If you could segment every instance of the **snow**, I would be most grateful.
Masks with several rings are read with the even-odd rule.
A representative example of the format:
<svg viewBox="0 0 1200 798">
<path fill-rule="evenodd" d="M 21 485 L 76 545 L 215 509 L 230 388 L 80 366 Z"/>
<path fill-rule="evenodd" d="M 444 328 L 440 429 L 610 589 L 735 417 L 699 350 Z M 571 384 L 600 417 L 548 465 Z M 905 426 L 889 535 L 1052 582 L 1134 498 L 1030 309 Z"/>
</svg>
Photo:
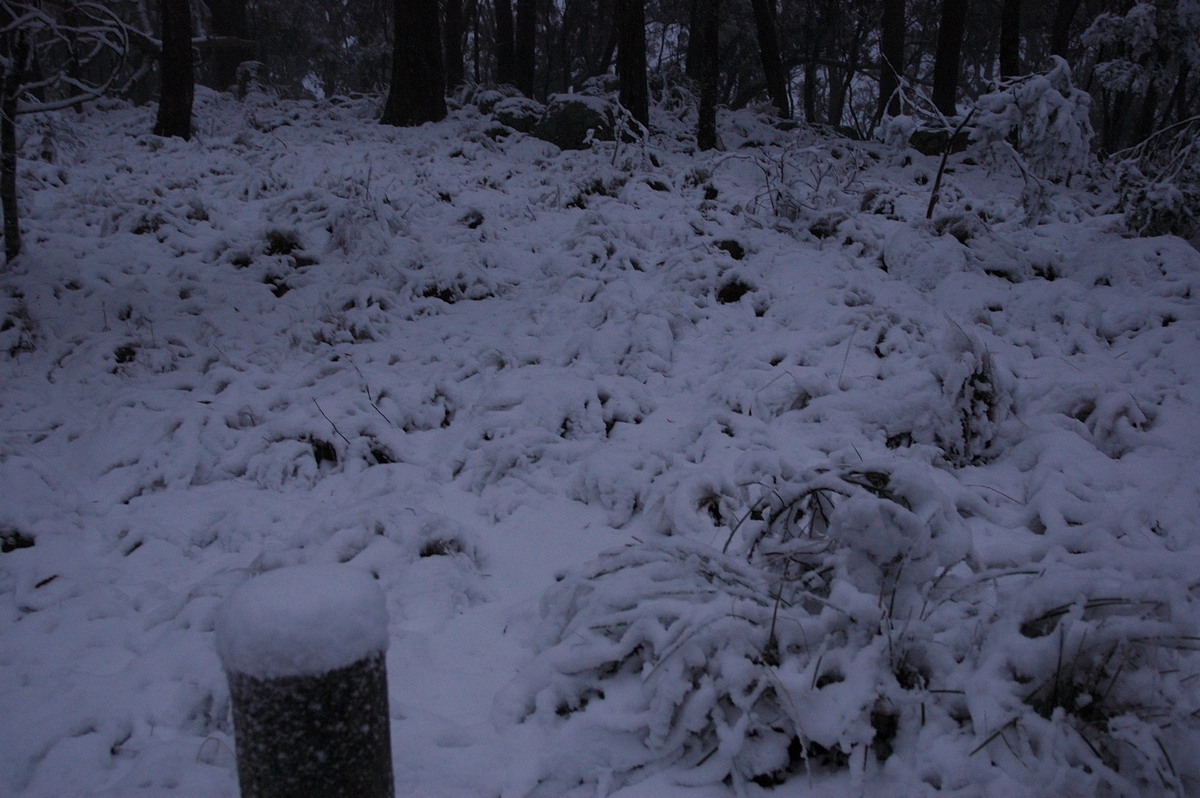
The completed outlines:
<svg viewBox="0 0 1200 798">
<path fill-rule="evenodd" d="M 691 153 L 683 107 L 654 108 L 655 136 L 572 152 L 501 130 L 469 105 L 438 124 L 403 131 L 377 125 L 371 100 L 280 101 L 262 93 L 244 103 L 200 90 L 193 142 L 152 137 L 151 110 L 120 105 L 22 119 L 21 193 L 27 253 L 0 276 L 0 531 L 0 773 L 0 793 L 17 796 L 235 796 L 237 787 L 228 691 L 218 651 L 249 668 L 276 633 L 304 631 L 327 665 L 385 643 L 398 796 L 920 796 L 1199 795 L 1200 481 L 1200 253 L 1177 237 L 1127 238 L 1104 179 L 1079 175 L 1031 193 L 1014 167 L 951 157 L 933 220 L 924 217 L 939 160 L 879 143 L 852 143 L 800 128 L 786 133 L 748 111 L 720 117 L 725 153 Z M 355 577 L 333 598 L 352 607 L 308 628 L 283 622 L 252 586 L 317 568 Z M 226 619 L 256 626 L 221 642 Z M 286 617 L 318 592 L 309 577 Z"/>
<path fill-rule="evenodd" d="M 364 658 L 386 651 L 388 640 L 388 621 L 384 595 L 369 573 L 346 566 L 310 565 L 281 568 L 259 575 L 236 588 L 219 611 L 216 620 L 216 647 L 224 669 L 263 680 L 287 676 L 319 675 L 357 663 Z"/>
</svg>

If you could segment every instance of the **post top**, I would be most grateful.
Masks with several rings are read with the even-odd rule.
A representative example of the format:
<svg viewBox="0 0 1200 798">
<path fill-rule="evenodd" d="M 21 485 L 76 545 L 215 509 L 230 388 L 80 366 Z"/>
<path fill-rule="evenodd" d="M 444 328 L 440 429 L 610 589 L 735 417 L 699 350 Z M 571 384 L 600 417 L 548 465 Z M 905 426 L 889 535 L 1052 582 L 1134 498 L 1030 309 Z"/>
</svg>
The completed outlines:
<svg viewBox="0 0 1200 798">
<path fill-rule="evenodd" d="M 216 622 L 216 646 L 224 669 L 262 679 L 319 674 L 354 664 L 363 658 L 386 650 L 388 620 L 384 593 L 371 574 L 348 565 L 306 565 L 277 569 L 251 578 L 234 590 L 218 611 Z"/>
</svg>

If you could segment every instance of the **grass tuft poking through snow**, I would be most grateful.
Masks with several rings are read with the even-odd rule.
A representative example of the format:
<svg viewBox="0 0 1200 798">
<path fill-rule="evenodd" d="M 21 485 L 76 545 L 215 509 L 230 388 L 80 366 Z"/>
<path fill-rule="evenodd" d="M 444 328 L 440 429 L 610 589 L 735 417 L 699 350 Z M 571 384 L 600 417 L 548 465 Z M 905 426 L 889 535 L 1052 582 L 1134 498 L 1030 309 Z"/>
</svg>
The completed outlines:
<svg viewBox="0 0 1200 798">
<path fill-rule="evenodd" d="M 1200 794 L 1200 479 L 1199 253 L 1181 238 L 1123 235 L 1165 229 L 1158 200 L 1153 224 L 1114 215 L 1116 188 L 1043 181 L 949 156 L 933 220 L 924 218 L 940 160 L 875 142 L 851 142 L 745 111 L 721 115 L 725 153 L 693 153 L 680 97 L 656 109 L 652 135 L 565 152 L 495 119 L 514 110 L 499 91 L 475 91 L 443 122 L 405 131 L 376 125 L 373 100 L 283 101 L 261 91 L 242 101 L 200 90 L 192 142 L 151 137 L 149 111 L 116 103 L 23 121 L 20 178 L 27 251 L 0 276 L 0 794 L 19 796 L 236 795 L 228 690 L 214 646 L 217 608 L 250 577 L 291 566 L 353 567 L 381 588 L 386 602 L 391 728 L 398 794 L 418 796 L 959 796 L 1168 796 Z"/>
</svg>

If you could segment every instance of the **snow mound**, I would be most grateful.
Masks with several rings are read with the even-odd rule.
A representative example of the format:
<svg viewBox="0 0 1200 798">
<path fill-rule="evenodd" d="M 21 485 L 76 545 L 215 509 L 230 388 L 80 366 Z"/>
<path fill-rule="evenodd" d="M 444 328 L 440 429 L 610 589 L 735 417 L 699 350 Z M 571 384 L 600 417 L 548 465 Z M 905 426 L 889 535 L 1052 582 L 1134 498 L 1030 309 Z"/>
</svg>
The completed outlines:
<svg viewBox="0 0 1200 798">
<path fill-rule="evenodd" d="M 259 679 L 321 674 L 348 666 L 388 648 L 388 619 L 384 592 L 368 573 L 351 567 L 314 565 L 283 568 L 256 576 L 239 586 L 220 609 L 216 621 L 216 647 L 225 669 Z"/>
</svg>

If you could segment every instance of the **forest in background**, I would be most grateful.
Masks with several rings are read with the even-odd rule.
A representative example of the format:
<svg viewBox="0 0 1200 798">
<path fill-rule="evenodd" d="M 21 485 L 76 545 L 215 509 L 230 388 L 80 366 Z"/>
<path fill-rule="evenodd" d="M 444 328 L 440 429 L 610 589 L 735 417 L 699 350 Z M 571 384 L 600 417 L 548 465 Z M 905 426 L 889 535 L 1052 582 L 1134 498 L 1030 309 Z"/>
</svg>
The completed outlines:
<svg viewBox="0 0 1200 798">
<path fill-rule="evenodd" d="M 140 103 L 182 91 L 179 80 L 189 78 L 218 91 L 237 86 L 239 64 L 256 64 L 252 73 L 283 95 L 326 97 L 385 92 L 399 70 L 434 72 L 452 97 L 462 86 L 508 84 L 535 100 L 578 89 L 590 79 L 611 72 L 641 72 L 655 94 L 703 82 L 703 63 L 714 61 L 714 102 L 736 109 L 764 100 L 798 121 L 832 126 L 853 137 L 870 138 L 883 114 L 903 112 L 903 106 L 886 104 L 898 88 L 910 104 L 926 93 L 947 116 L 1007 80 L 1046 69 L 1053 55 L 1067 60 L 1078 86 L 1091 95 L 1098 149 L 1113 153 L 1195 113 L 1200 89 L 1200 4 L 1190 0 L 1055 0 L 1046 4 L 1019 0 L 567 0 L 363 0 L 114 0 L 103 4 L 80 2 L 7 2 L 2 5 L 3 61 L 7 84 L 25 82 L 28 95 L 40 99 L 54 91 L 68 95 L 98 87 Z M 192 74 L 170 74 L 169 52 L 181 43 L 191 51 Z M 124 28 L 103 58 L 94 58 L 98 27 Z M 420 80 L 400 88 L 412 94 Z M 393 65 L 393 51 L 407 54 Z"/>
<path fill-rule="evenodd" d="M 679 98 L 697 110 L 696 143 L 701 150 L 721 147 L 714 120 L 718 105 L 734 110 L 760 103 L 787 122 L 822 126 L 853 139 L 909 137 L 919 149 L 956 149 L 960 136 L 1004 140 L 1023 155 L 1029 148 L 1067 149 L 1068 161 L 1096 154 L 1122 166 L 1112 173 L 1140 214 L 1135 232 L 1193 234 L 1199 198 L 1195 148 L 1200 52 L 1200 1 L 1060 0 L 1039 5 L 1023 0 L 881 0 L 877 2 L 742 0 L 304 0 L 116 0 L 112 2 L 6 2 L 0 5 L 0 187 L 9 260 L 21 251 L 15 176 L 17 115 L 68 107 L 110 94 L 139 104 L 158 100 L 155 134 L 189 138 L 195 84 L 244 95 L 254 86 L 285 97 L 327 99 L 388 94 L 380 121 L 405 126 L 442 119 L 448 97 L 461 103 L 481 87 L 499 87 L 542 103 L 563 92 L 585 91 L 605 74 L 616 79 L 610 88 L 637 124 L 649 126 L 649 104 Z M 1062 96 L 1048 103 L 1040 96 L 1050 89 Z"/>
</svg>

